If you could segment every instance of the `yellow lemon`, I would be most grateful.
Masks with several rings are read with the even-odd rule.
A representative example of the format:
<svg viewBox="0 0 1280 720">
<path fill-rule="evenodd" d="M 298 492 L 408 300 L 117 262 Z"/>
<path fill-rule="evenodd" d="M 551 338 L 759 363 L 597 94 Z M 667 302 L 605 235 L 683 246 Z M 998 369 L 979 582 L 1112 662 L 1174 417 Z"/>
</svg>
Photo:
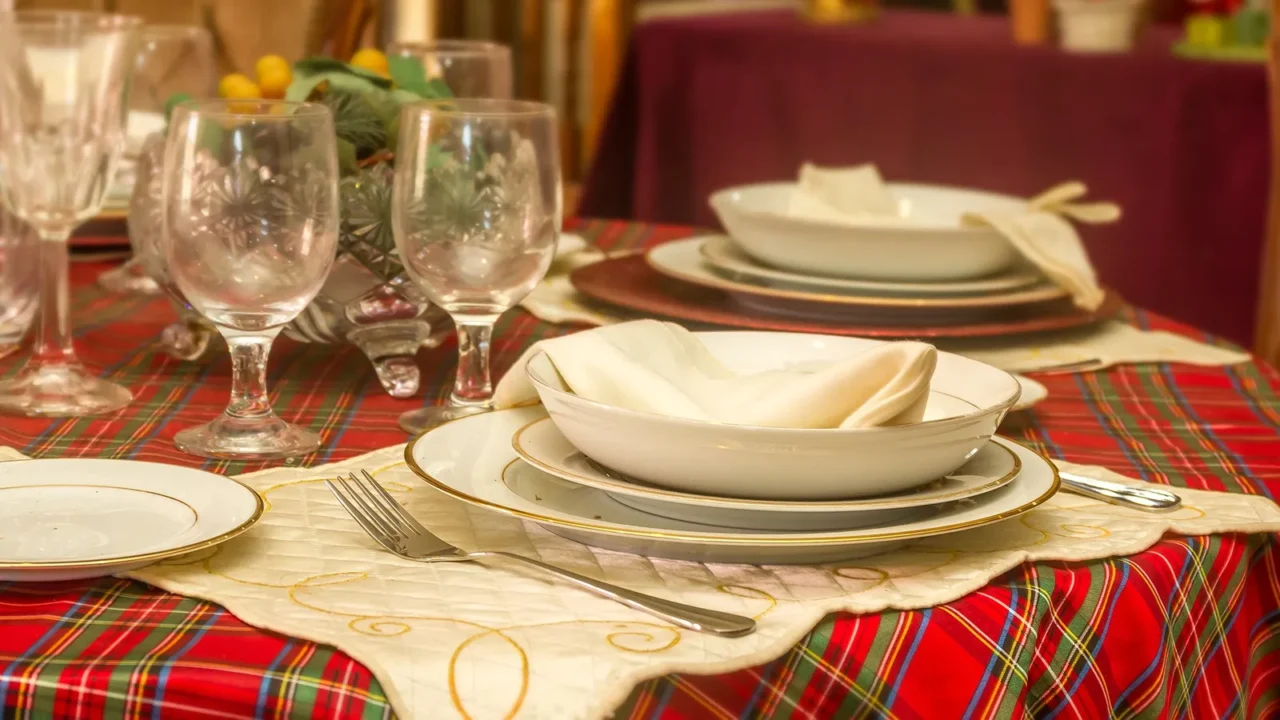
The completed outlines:
<svg viewBox="0 0 1280 720">
<path fill-rule="evenodd" d="M 356 52 L 351 59 L 350 64 L 379 74 L 385 76 L 389 75 L 389 67 L 387 58 L 385 54 L 377 49 L 369 48 L 365 48 Z"/>
<path fill-rule="evenodd" d="M 280 99 L 285 96 L 286 91 L 292 82 L 292 74 L 287 68 L 283 72 L 273 69 L 259 75 L 259 86 L 263 98 Z"/>
<path fill-rule="evenodd" d="M 252 99 L 262 97 L 262 92 L 258 85 L 243 74 L 235 73 L 223 77 L 219 84 L 218 92 L 221 97 L 235 99 Z"/>
<path fill-rule="evenodd" d="M 262 82 L 263 78 L 268 75 L 284 73 L 291 73 L 291 65 L 286 59 L 278 55 L 265 55 L 258 60 L 255 66 L 255 71 L 259 82 Z"/>
</svg>

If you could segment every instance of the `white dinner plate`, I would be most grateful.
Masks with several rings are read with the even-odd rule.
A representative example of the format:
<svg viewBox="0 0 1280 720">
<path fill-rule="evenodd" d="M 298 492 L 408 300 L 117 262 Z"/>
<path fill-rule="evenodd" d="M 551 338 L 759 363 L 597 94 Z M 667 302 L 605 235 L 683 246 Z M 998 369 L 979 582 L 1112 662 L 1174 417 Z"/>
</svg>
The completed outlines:
<svg viewBox="0 0 1280 720">
<path fill-rule="evenodd" d="M 992 276 L 970 280 L 923 282 L 885 280 L 881 281 L 809 275 L 767 266 L 756 262 L 725 235 L 696 237 L 701 256 L 712 268 L 729 277 L 758 284 L 827 293 L 921 296 L 973 295 L 1004 292 L 1022 289 L 1046 282 L 1045 277 L 1033 269 L 1025 267 L 1016 267 Z"/>
<path fill-rule="evenodd" d="M 263 515 L 264 503 L 255 491 L 230 478 L 195 469 L 157 463 L 102 459 L 34 459 L 0 463 L 0 581 L 57 581 L 109 575 L 219 544 L 249 529 Z"/>
<path fill-rule="evenodd" d="M 546 415 L 517 430 L 511 442 L 515 451 L 528 465 L 567 481 L 605 491 L 617 502 L 651 514 L 715 526 L 754 530 L 834 530 L 897 523 L 935 510 L 939 505 L 990 492 L 1012 481 L 1021 471 L 1021 462 L 1006 441 L 998 439 L 985 445 L 957 472 L 915 490 L 886 496 L 841 500 L 765 500 L 704 495 L 665 489 L 630 478 L 595 463 L 575 448 Z"/>
<path fill-rule="evenodd" d="M 549 531 L 575 541 L 610 550 L 696 561 L 769 564 L 786 563 L 818 563 L 880 553 L 909 541 L 975 528 L 1024 513 L 1050 498 L 1058 488 L 1058 474 L 1051 462 L 1025 447 L 1010 444 L 1024 468 L 1016 480 L 997 490 L 951 504 L 921 519 L 873 528 L 809 532 L 738 531 L 657 516 L 627 507 L 600 490 L 564 481 L 528 465 L 517 456 L 511 442 L 514 432 L 541 416 L 542 408 L 526 407 L 469 416 L 431 429 L 408 444 L 405 453 L 407 465 L 433 487 L 461 501 L 485 509 L 533 521 Z"/>
<path fill-rule="evenodd" d="M 717 289 L 757 304 L 768 302 L 805 303 L 815 307 L 838 308 L 841 312 L 852 313 L 882 312 L 886 310 L 938 311 L 947 312 L 996 309 L 1050 302 L 1068 297 L 1067 291 L 1055 285 L 1044 283 L 1025 287 L 974 295 L 888 295 L 884 294 L 819 291 L 741 281 L 715 272 L 705 260 L 700 249 L 702 238 L 690 238 L 661 244 L 649 249 L 645 256 L 647 264 L 658 273 L 695 285 Z"/>
</svg>

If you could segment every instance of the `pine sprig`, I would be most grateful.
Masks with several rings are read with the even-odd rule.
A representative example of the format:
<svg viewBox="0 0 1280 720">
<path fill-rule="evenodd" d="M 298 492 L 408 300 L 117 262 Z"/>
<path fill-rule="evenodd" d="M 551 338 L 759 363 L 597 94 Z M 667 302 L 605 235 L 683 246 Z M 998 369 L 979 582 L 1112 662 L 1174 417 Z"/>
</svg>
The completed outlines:
<svg viewBox="0 0 1280 720">
<path fill-rule="evenodd" d="M 329 107 L 334 116 L 335 133 L 337 137 L 348 142 L 355 148 L 357 157 L 364 158 L 386 147 L 387 140 L 386 127 L 379 113 L 364 96 L 346 91 L 331 90 L 322 97 L 322 102 Z"/>
</svg>

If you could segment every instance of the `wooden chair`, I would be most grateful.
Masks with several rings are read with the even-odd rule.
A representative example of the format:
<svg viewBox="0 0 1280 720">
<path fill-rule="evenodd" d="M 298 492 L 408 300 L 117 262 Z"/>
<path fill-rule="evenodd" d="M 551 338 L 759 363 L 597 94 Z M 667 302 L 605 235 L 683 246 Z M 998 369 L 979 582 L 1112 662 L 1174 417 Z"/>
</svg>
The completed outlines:
<svg viewBox="0 0 1280 720">
<path fill-rule="evenodd" d="M 1255 337 L 1255 352 L 1262 359 L 1274 365 L 1280 364 L 1280 23 L 1273 22 L 1268 49 L 1267 71 L 1271 126 L 1271 175 L 1268 208 L 1267 234 L 1261 266 L 1261 279 Z M 1272 18 L 1280 18 L 1280 0 L 1271 0 Z"/>
</svg>

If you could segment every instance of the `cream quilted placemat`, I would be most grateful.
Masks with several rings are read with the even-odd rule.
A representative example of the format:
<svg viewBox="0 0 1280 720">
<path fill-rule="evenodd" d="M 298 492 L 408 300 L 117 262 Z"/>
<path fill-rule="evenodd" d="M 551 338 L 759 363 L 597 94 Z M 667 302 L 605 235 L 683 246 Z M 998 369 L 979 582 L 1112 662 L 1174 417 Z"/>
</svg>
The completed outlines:
<svg viewBox="0 0 1280 720">
<path fill-rule="evenodd" d="M 593 550 L 512 518 L 471 508 L 430 489 L 403 465 L 402 447 L 394 447 L 324 467 L 274 469 L 240 477 L 263 494 L 269 507 L 259 526 L 218 548 L 128 573 L 132 577 L 173 592 L 217 602 L 249 624 L 339 647 L 368 666 L 379 677 L 400 716 L 416 718 L 601 718 L 623 701 L 637 682 L 669 672 L 717 673 L 753 666 L 780 656 L 831 611 L 870 612 L 928 607 L 957 599 L 1026 560 L 1086 560 L 1140 552 L 1169 531 L 1184 534 L 1280 531 L 1280 507 L 1261 497 L 1182 489 L 1185 507 L 1170 515 L 1143 514 L 1064 493 L 1018 519 L 921 543 L 893 553 L 840 565 L 814 567 L 706 565 Z M 755 616 L 760 630 L 745 638 L 725 639 L 679 631 L 635 611 L 504 564 L 457 563 L 425 565 L 400 560 L 378 548 L 345 513 L 322 484 L 323 477 L 369 468 L 428 528 L 464 548 L 501 549 L 531 555 L 578 572 L 681 601 Z M 1059 464 L 1096 477 L 1139 484 L 1104 470 Z"/>
</svg>

